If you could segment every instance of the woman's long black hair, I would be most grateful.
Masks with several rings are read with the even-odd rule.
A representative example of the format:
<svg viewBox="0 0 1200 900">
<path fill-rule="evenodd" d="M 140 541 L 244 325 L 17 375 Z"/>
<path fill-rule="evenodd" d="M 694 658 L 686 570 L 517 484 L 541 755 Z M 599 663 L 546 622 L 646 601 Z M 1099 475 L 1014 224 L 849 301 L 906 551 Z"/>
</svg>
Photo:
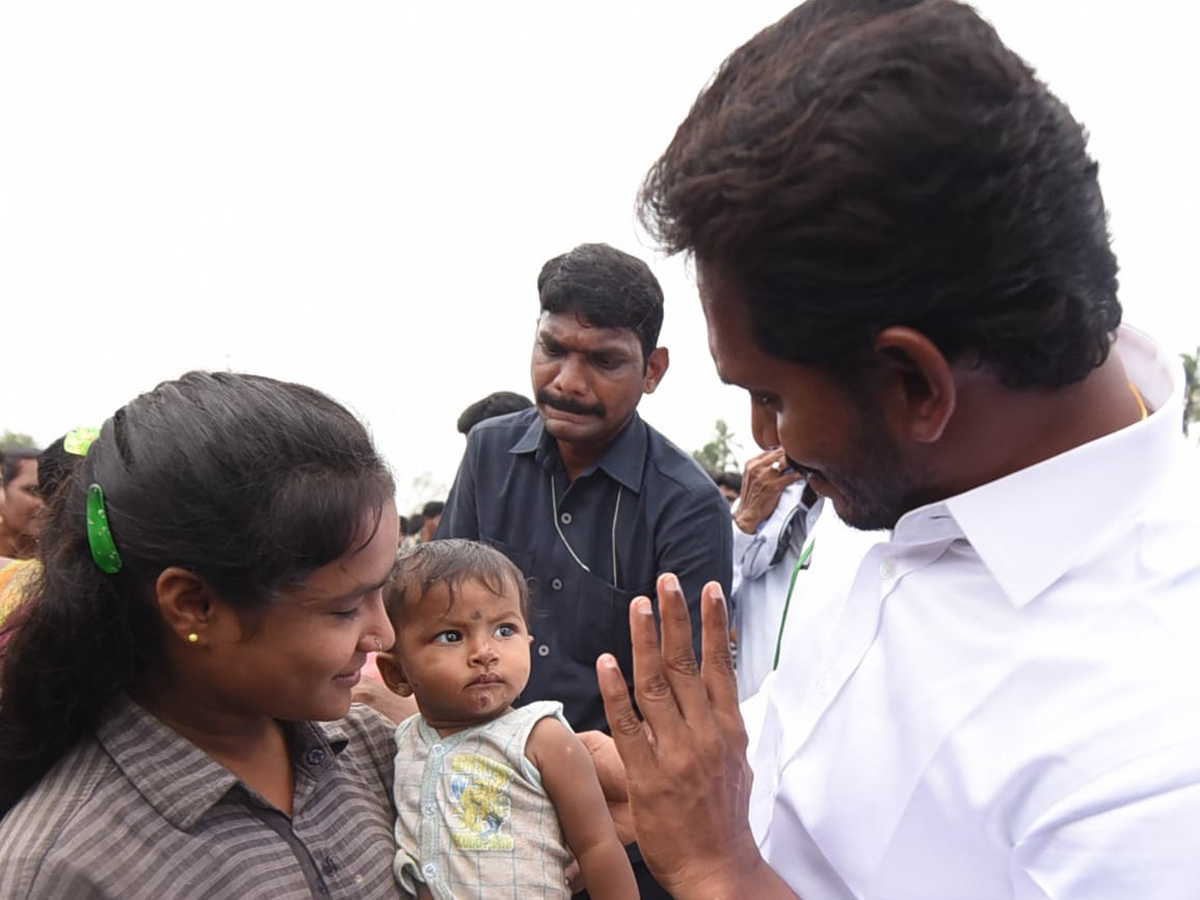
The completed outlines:
<svg viewBox="0 0 1200 900">
<path fill-rule="evenodd" d="M 92 731 L 116 696 L 152 678 L 162 659 L 162 624 L 155 600 L 154 580 L 165 567 L 180 566 L 201 575 L 225 601 L 249 611 L 267 604 L 278 590 L 348 553 L 362 538 L 364 514 L 379 513 L 395 492 L 392 478 L 363 425 L 343 407 L 315 389 L 259 376 L 195 371 L 139 397 L 115 413 L 49 506 L 42 536 L 43 572 L 29 596 L 0 664 L 0 817 L 78 741 Z M 86 490 L 93 482 L 103 488 L 112 535 L 123 563 L 118 574 L 104 574 L 92 559 L 86 528 Z"/>
</svg>

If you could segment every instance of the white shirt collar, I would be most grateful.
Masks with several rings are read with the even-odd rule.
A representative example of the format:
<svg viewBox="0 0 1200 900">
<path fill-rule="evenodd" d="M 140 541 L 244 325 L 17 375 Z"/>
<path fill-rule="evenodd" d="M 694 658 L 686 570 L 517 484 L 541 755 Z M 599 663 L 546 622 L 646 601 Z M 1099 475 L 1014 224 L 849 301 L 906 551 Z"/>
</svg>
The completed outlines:
<svg viewBox="0 0 1200 900">
<path fill-rule="evenodd" d="M 1147 336 L 1128 326 L 1121 326 L 1114 349 L 1124 362 L 1126 372 L 1153 412 L 1146 419 L 1044 461 L 935 504 L 909 511 L 897 524 L 894 540 L 905 543 L 929 541 L 934 534 L 946 535 L 947 512 L 1014 605 L 1020 607 L 1030 602 L 1081 559 L 1089 556 L 1111 531 L 1123 528 L 1170 474 L 1173 461 L 1184 446 L 1181 428 L 1183 380 L 1181 364 L 1162 351 Z M 1045 498 L 1071 496 L 1073 502 L 1049 504 Z M 1114 473 L 1119 473 L 1120 482 L 1112 489 Z"/>
</svg>

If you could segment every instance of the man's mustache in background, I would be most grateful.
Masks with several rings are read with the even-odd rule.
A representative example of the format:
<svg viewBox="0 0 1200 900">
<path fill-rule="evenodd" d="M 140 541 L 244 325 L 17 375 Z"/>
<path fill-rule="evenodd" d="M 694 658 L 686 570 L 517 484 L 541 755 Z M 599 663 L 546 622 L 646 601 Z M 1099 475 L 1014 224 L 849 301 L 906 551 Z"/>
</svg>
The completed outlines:
<svg viewBox="0 0 1200 900">
<path fill-rule="evenodd" d="M 535 394 L 538 406 L 544 405 L 566 413 L 603 418 L 607 414 L 603 404 L 587 405 L 565 398 L 554 396 L 544 389 Z"/>
</svg>

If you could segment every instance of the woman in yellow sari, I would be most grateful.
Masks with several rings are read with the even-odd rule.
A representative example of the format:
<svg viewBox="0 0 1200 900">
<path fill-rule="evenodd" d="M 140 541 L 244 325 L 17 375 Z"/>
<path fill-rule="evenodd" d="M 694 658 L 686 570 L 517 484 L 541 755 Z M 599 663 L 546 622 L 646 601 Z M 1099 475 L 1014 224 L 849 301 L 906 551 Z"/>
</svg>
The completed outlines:
<svg viewBox="0 0 1200 900">
<path fill-rule="evenodd" d="M 0 626 L 3 626 L 8 617 L 23 599 L 25 589 L 36 578 L 41 564 L 36 560 L 8 560 L 0 557 Z"/>
</svg>

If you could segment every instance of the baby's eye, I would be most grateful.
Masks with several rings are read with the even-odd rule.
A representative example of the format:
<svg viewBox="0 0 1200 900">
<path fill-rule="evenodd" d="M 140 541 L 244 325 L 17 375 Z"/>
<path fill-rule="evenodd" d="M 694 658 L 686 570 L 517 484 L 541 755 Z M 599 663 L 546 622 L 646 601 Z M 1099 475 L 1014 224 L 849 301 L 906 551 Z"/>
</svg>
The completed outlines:
<svg viewBox="0 0 1200 900">
<path fill-rule="evenodd" d="M 511 637 L 517 634 L 517 626 L 510 624 L 502 624 L 496 628 L 495 633 L 497 637 Z"/>
<path fill-rule="evenodd" d="M 458 631 L 448 630 L 440 633 L 434 638 L 435 642 L 444 643 L 456 643 L 460 642 L 462 638 L 460 633 Z"/>
</svg>

